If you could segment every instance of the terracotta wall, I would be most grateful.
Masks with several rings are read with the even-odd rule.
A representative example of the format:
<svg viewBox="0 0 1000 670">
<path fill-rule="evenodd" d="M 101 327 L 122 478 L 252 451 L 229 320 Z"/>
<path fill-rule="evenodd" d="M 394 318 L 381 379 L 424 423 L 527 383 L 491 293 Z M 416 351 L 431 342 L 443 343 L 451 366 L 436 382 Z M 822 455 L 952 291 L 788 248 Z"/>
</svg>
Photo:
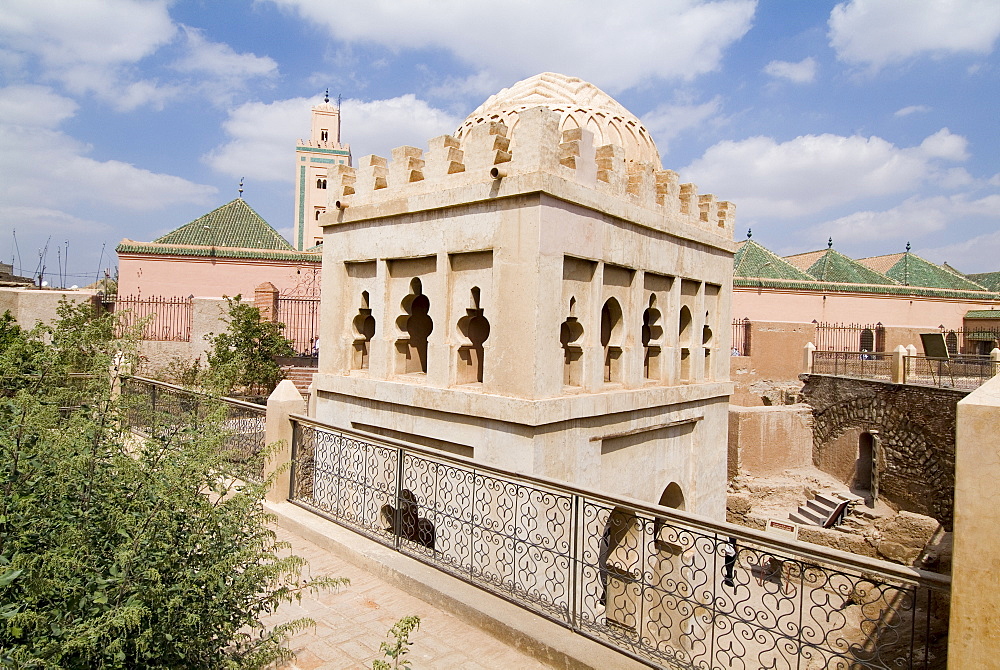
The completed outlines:
<svg viewBox="0 0 1000 670">
<path fill-rule="evenodd" d="M 729 412 L 729 444 L 728 474 L 730 478 L 742 474 L 747 474 L 758 477 L 778 474 L 785 470 L 812 465 L 812 416 L 808 406 L 798 404 L 780 407 L 745 407 L 731 406 Z"/>
<path fill-rule="evenodd" d="M 241 294 L 246 301 L 252 301 L 255 287 L 264 282 L 270 282 L 283 292 L 295 291 L 297 286 L 302 289 L 299 293 L 312 286 L 318 291 L 320 279 L 320 264 L 285 261 L 267 261 L 221 258 L 168 257 L 120 255 L 118 295 L 220 297 Z"/>
</svg>

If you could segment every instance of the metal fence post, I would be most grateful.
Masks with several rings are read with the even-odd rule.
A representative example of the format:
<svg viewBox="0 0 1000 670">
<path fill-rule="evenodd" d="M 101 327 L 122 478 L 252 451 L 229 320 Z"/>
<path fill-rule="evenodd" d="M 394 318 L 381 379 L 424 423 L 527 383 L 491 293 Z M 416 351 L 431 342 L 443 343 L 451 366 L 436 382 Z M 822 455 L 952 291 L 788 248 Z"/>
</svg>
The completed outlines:
<svg viewBox="0 0 1000 670">
<path fill-rule="evenodd" d="M 404 452 L 402 448 L 396 447 L 397 458 L 394 515 L 393 531 L 394 537 L 393 542 L 393 546 L 396 551 L 400 551 L 400 532 L 402 529 L 402 500 L 403 478 L 404 468 L 403 464 Z"/>
</svg>

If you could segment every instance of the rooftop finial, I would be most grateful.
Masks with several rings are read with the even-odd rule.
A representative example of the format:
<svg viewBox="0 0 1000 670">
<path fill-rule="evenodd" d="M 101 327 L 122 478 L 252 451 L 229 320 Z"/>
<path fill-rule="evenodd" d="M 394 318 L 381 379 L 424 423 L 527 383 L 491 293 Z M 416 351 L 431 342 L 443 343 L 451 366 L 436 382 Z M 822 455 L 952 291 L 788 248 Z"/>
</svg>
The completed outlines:
<svg viewBox="0 0 1000 670">
<path fill-rule="evenodd" d="M 747 234 L 747 239 L 749 240 L 752 236 L 752 230 L 749 228 L 748 227 Z"/>
<path fill-rule="evenodd" d="M 329 103 L 330 101 L 329 94 L 329 90 L 327 87 L 325 94 L 324 101 L 325 103 Z"/>
<path fill-rule="evenodd" d="M 832 241 L 832 236 L 828 238 L 828 249 L 831 249 L 832 247 L 833 242 Z"/>
<path fill-rule="evenodd" d="M 908 241 L 905 248 L 906 252 L 909 253 L 911 248 L 911 245 L 909 241 Z"/>
<path fill-rule="evenodd" d="M 239 198 L 242 199 L 242 195 L 244 190 L 243 187 L 244 183 L 244 179 L 245 178 L 241 177 L 238 188 Z"/>
</svg>

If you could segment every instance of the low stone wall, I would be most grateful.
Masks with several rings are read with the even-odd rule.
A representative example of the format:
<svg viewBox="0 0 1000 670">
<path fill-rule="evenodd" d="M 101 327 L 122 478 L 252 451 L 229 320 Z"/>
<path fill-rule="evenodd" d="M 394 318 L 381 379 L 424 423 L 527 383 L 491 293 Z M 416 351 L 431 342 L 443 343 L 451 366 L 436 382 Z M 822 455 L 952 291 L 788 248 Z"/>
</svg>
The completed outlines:
<svg viewBox="0 0 1000 670">
<path fill-rule="evenodd" d="M 934 517 L 951 531 L 954 492 L 955 438 L 956 406 L 969 392 L 822 375 L 804 375 L 803 397 L 813 410 L 813 459 L 816 466 L 850 484 L 854 465 L 858 458 L 859 440 L 863 433 L 876 434 L 875 467 L 880 497 L 898 508 Z"/>
<path fill-rule="evenodd" d="M 56 320 L 57 316 L 57 308 L 61 300 L 65 299 L 71 302 L 77 302 L 93 300 L 98 293 L 93 290 L 63 290 L 5 287 L 0 287 L 0 314 L 9 311 L 19 325 L 23 328 L 28 329 L 32 328 L 40 322 L 48 324 Z"/>
</svg>

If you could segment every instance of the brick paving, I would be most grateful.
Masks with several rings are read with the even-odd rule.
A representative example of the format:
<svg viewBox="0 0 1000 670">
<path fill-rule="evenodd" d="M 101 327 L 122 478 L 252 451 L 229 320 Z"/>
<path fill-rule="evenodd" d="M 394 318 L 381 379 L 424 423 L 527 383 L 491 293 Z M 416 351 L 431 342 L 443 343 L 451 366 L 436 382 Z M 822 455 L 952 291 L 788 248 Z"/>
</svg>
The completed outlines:
<svg viewBox="0 0 1000 670">
<path fill-rule="evenodd" d="M 306 616 L 318 622 L 316 628 L 301 632 L 291 639 L 289 646 L 298 656 L 292 664 L 284 666 L 283 670 L 341 670 L 371 667 L 373 659 L 383 659 L 378 647 L 393 624 L 404 616 L 415 615 L 421 618 L 420 628 L 409 637 L 412 645 L 405 658 L 411 661 L 413 670 L 494 670 L 501 668 L 544 670 L 550 667 L 521 652 L 451 614 L 438 609 L 285 529 L 276 528 L 278 538 L 291 543 L 293 552 L 309 561 L 311 574 L 347 577 L 352 583 L 338 591 L 304 596 L 302 602 L 284 605 L 265 622 L 274 624 Z"/>
</svg>

